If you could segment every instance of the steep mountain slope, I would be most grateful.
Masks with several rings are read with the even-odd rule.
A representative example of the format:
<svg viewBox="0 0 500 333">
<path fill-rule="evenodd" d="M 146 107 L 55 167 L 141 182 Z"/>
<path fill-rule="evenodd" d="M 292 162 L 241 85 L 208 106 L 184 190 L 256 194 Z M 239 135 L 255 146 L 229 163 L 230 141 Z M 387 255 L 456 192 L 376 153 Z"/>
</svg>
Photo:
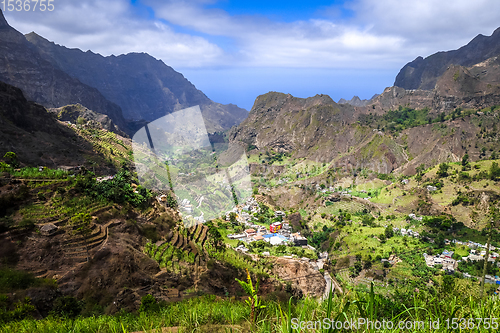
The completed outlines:
<svg viewBox="0 0 500 333">
<path fill-rule="evenodd" d="M 237 127 L 231 130 L 228 136 L 230 141 L 243 143 L 250 148 L 256 147 L 258 152 L 262 153 L 269 149 L 275 152 L 292 154 L 294 158 L 305 158 L 322 163 L 332 162 L 356 168 L 360 167 L 362 163 L 369 163 L 376 162 L 387 166 L 388 170 L 384 168 L 383 172 L 389 172 L 404 161 L 402 149 L 389 138 L 381 135 L 368 126 L 361 126 L 356 121 L 359 114 L 350 104 L 337 104 L 328 95 L 317 95 L 306 99 L 298 98 L 280 93 L 270 92 L 257 98 L 248 118 Z M 378 164 L 369 167 L 373 169 L 378 168 Z"/>
<path fill-rule="evenodd" d="M 82 83 L 77 79 L 70 76 L 43 59 L 22 34 L 9 26 L 0 9 L 0 80 L 20 88 L 28 99 L 39 103 L 47 107 L 60 107 L 65 105 L 79 103 L 96 112 L 108 115 L 120 128 L 127 129 L 126 123 L 119 106 L 110 102 L 96 89 Z"/>
<path fill-rule="evenodd" d="M 84 52 L 78 49 L 69 49 L 51 42 L 33 32 L 25 36 L 28 41 L 38 50 L 42 57 L 53 65 L 90 86 L 97 88 L 108 99 L 122 107 L 125 119 L 153 121 L 169 113 L 192 106 L 200 105 L 209 132 L 224 130 L 240 123 L 248 115 L 247 111 L 234 105 L 223 105 L 212 101 L 199 90 L 181 74 L 162 62 L 144 53 L 132 53 L 125 55 L 103 57 L 90 51 Z"/>
<path fill-rule="evenodd" d="M 491 36 L 478 35 L 466 45 L 456 50 L 436 53 L 424 59 L 420 56 L 403 67 L 398 74 L 395 80 L 394 86 L 409 89 L 416 89 L 431 90 L 434 88 L 438 78 L 447 70 L 450 65 L 459 65 L 469 67 L 482 62 L 490 58 L 500 55 L 500 27 L 493 32 Z"/>
<path fill-rule="evenodd" d="M 14 152 L 22 166 L 45 166 L 53 168 L 84 166 L 99 173 L 115 172 L 116 166 L 128 163 L 131 146 L 130 140 L 107 130 L 112 129 L 119 133 L 107 115 L 97 114 L 80 106 L 70 106 L 61 108 L 54 116 L 42 106 L 36 103 L 27 101 L 21 90 L 0 81 L 0 158 L 8 151 Z M 62 118 L 70 117 L 77 114 L 85 120 L 83 125 L 70 125 L 57 120 L 58 115 Z"/>
</svg>

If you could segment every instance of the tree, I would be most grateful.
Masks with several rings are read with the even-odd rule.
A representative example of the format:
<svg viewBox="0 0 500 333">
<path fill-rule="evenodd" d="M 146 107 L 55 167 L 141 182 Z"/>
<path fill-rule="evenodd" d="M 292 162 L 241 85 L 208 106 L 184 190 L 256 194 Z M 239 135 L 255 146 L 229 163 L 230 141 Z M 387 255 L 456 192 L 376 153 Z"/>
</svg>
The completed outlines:
<svg viewBox="0 0 500 333">
<path fill-rule="evenodd" d="M 392 225 L 388 225 L 385 230 L 385 237 L 388 239 L 392 237 L 393 237 L 394 234 L 393 227 Z"/>
<path fill-rule="evenodd" d="M 141 304 L 139 309 L 139 313 L 156 312 L 160 310 L 160 305 L 155 297 L 150 294 L 147 294 L 141 298 Z"/>
<path fill-rule="evenodd" d="M 221 234 L 218 230 L 213 224 L 212 222 L 207 222 L 205 225 L 209 228 L 208 233 L 210 237 L 209 238 L 210 244 L 218 251 L 223 252 L 225 249 L 225 245 Z"/>
<path fill-rule="evenodd" d="M 489 175 L 491 180 L 498 180 L 496 179 L 500 177 L 500 169 L 497 162 L 493 162 L 490 167 L 490 170 Z"/>
<path fill-rule="evenodd" d="M 439 166 L 439 170 L 438 168 L 437 175 L 440 177 L 446 177 L 448 176 L 448 172 L 449 166 L 448 164 L 443 162 Z"/>
<path fill-rule="evenodd" d="M 435 244 L 440 248 L 444 247 L 445 243 L 444 239 L 445 239 L 444 235 L 443 233 L 439 233 L 435 240 Z"/>
<path fill-rule="evenodd" d="M 466 166 L 468 164 L 469 160 L 469 155 L 466 153 L 463 157 L 461 162 L 462 166 Z"/>
<path fill-rule="evenodd" d="M 423 174 L 425 170 L 426 169 L 424 164 L 420 164 L 417 168 L 416 166 L 416 172 L 419 174 Z"/>
<path fill-rule="evenodd" d="M 5 154 L 3 157 L 7 162 L 9 164 L 15 168 L 19 167 L 19 164 L 16 153 L 10 151 L 6 153 Z"/>
<path fill-rule="evenodd" d="M 233 212 L 229 213 L 229 218 L 231 223 L 236 223 L 237 221 L 237 214 Z"/>
<path fill-rule="evenodd" d="M 178 203 L 177 205 L 177 200 L 175 199 L 175 195 L 174 195 L 169 192 L 168 194 L 167 192 L 167 207 L 174 208 L 172 209 L 177 209 Z"/>
<path fill-rule="evenodd" d="M 282 253 L 286 252 L 286 246 L 284 245 L 278 245 L 276 248 L 276 252 L 278 253 Z"/>
<path fill-rule="evenodd" d="M 481 284 L 480 297 L 482 298 L 484 291 L 485 276 L 487 272 L 488 263 L 490 246 L 491 242 L 493 227 L 494 223 L 495 224 L 499 221 L 500 217 L 500 211 L 495 207 L 490 207 L 490 209 L 489 216 L 491 220 L 490 219 L 489 227 L 488 238 L 486 246 L 486 253 L 485 255 L 483 271 Z"/>
<path fill-rule="evenodd" d="M 422 174 L 418 173 L 420 174 L 418 174 L 415 176 L 415 180 L 419 183 L 421 182 L 423 177 Z"/>
<path fill-rule="evenodd" d="M 83 307 L 80 301 L 74 297 L 70 296 L 63 296 L 58 298 L 54 301 L 51 313 L 53 315 L 59 316 L 63 317 L 74 318 L 79 315 L 83 308 Z"/>
<path fill-rule="evenodd" d="M 386 238 L 385 234 L 380 234 L 379 238 L 381 243 L 385 243 L 386 242 Z"/>
<path fill-rule="evenodd" d="M 441 112 L 439 116 L 439 120 L 440 122 L 444 122 L 445 120 L 445 113 L 443 112 Z"/>
</svg>

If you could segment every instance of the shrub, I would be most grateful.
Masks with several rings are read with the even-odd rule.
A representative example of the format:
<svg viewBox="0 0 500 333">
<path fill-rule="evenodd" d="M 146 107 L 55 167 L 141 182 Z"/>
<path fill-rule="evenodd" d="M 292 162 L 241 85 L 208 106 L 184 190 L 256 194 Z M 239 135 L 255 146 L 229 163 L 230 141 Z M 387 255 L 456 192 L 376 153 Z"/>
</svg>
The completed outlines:
<svg viewBox="0 0 500 333">
<path fill-rule="evenodd" d="M 446 177 L 448 176 L 448 172 L 449 166 L 447 163 L 441 163 L 437 172 L 437 175 L 440 177 Z"/>
<path fill-rule="evenodd" d="M 141 300 L 141 304 L 139 310 L 139 312 L 156 312 L 160 310 L 160 306 L 157 300 L 152 295 L 148 294 L 144 296 L 143 296 Z"/>
<path fill-rule="evenodd" d="M 54 302 L 51 314 L 57 316 L 70 318 L 74 318 L 79 315 L 83 308 L 82 304 L 79 300 L 74 297 L 70 296 L 64 296 L 57 298 Z"/>
<path fill-rule="evenodd" d="M 12 269 L 0 269 L 0 292 L 10 292 L 16 290 L 22 289 L 26 289 L 35 284 L 37 280 L 33 274 L 21 271 L 17 271 Z"/>
</svg>

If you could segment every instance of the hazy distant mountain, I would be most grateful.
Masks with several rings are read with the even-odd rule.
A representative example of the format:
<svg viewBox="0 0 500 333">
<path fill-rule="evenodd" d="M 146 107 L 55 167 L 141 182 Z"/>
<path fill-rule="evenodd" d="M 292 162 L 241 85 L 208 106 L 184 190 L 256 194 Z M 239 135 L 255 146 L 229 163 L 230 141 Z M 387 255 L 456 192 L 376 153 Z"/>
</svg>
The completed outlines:
<svg viewBox="0 0 500 333">
<path fill-rule="evenodd" d="M 109 100 L 119 105 L 122 109 L 125 119 L 153 121 L 171 112 L 199 104 L 207 127 L 210 132 L 224 130 L 238 124 L 247 116 L 248 112 L 234 105 L 223 105 L 212 101 L 181 74 L 162 62 L 145 53 L 132 53 L 124 55 L 103 57 L 90 51 L 84 52 L 78 49 L 71 49 L 55 44 L 32 32 L 25 37 L 37 49 L 43 58 L 58 68 L 88 85 L 96 88 Z"/>
<path fill-rule="evenodd" d="M 0 80 L 21 89 L 28 100 L 36 101 L 46 107 L 60 107 L 66 105 L 79 103 L 96 112 L 108 115 L 120 128 L 126 129 L 127 125 L 119 106 L 109 101 L 95 88 L 89 86 L 70 76 L 47 61 L 43 59 L 31 43 L 29 43 L 23 35 L 9 26 L 0 9 Z"/>
<path fill-rule="evenodd" d="M 379 96 L 379 94 L 375 94 L 372 98 L 368 100 L 366 99 L 361 100 L 358 96 L 352 96 L 354 97 L 350 100 L 346 100 L 343 98 L 341 98 L 338 102 L 338 104 L 349 104 L 353 106 L 365 106 L 374 98 L 378 96 Z"/>
<path fill-rule="evenodd" d="M 438 77 L 444 74 L 450 65 L 458 65 L 468 67 L 475 65 L 493 57 L 500 55 L 500 27 L 493 32 L 491 36 L 478 35 L 466 45 L 456 50 L 436 53 L 424 59 L 420 56 L 407 64 L 401 69 L 396 78 L 394 85 L 400 87 L 407 89 L 416 89 L 431 90 L 435 87 Z"/>
</svg>

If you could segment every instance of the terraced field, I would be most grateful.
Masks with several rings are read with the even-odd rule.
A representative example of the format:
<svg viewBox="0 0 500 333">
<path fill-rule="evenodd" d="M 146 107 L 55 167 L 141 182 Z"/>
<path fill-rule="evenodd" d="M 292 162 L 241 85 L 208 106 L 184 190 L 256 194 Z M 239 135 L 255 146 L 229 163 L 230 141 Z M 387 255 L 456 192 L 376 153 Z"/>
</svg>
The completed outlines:
<svg viewBox="0 0 500 333">
<path fill-rule="evenodd" d="M 172 231 L 162 240 L 154 244 L 150 243 L 146 244 L 144 251 L 146 254 L 157 261 L 162 269 L 174 269 L 176 264 L 183 261 L 193 264 L 201 264 L 205 261 L 206 255 L 202 248 L 207 239 L 208 228 L 201 224 L 199 224 L 187 230 L 187 237 L 176 231 Z"/>
</svg>

